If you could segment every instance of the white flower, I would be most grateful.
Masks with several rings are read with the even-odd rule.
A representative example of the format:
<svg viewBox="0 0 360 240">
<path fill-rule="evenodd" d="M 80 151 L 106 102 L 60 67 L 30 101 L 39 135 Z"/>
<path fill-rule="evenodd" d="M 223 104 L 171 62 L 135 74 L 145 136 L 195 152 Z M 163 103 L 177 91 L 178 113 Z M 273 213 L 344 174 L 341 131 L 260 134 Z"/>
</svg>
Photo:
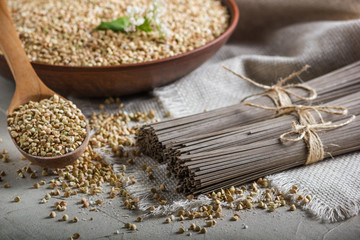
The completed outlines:
<svg viewBox="0 0 360 240">
<path fill-rule="evenodd" d="M 133 15 L 133 11 L 132 6 L 127 6 L 126 9 L 127 14 L 129 15 Z"/>
<path fill-rule="evenodd" d="M 147 19 L 151 27 L 154 31 L 158 30 L 161 37 L 165 37 L 166 38 L 170 36 L 171 32 L 166 26 L 166 22 L 164 22 L 160 17 L 166 13 L 166 9 L 164 1 L 158 0 L 152 0 L 152 4 L 147 8 L 148 9 L 135 6 L 127 6 L 126 10 L 131 26 L 124 29 L 127 32 L 135 32 L 137 26 L 140 26 L 144 24 Z"/>
<path fill-rule="evenodd" d="M 133 10 L 134 8 L 134 13 L 137 14 L 138 14 L 138 13 L 140 10 L 140 8 L 136 6 L 134 6 Z"/>
<path fill-rule="evenodd" d="M 145 22 L 145 18 L 141 17 L 137 19 L 135 23 L 136 26 L 140 26 L 141 25 Z"/>
<path fill-rule="evenodd" d="M 135 26 L 139 26 L 143 24 L 145 22 L 145 18 L 140 16 L 135 17 L 133 16 L 129 18 L 130 24 L 131 22 L 131 25 Z"/>
<path fill-rule="evenodd" d="M 146 16 L 148 19 L 152 19 L 154 17 L 154 13 L 152 12 L 148 12 L 146 15 Z"/>
<path fill-rule="evenodd" d="M 128 32 L 135 32 L 136 30 L 136 29 L 135 25 L 132 25 L 123 29 L 125 30 L 123 31 Z"/>
<path fill-rule="evenodd" d="M 136 7 L 136 6 L 132 9 L 134 9 L 134 14 L 137 15 L 143 15 L 145 11 L 145 9 L 144 8 Z"/>
<path fill-rule="evenodd" d="M 136 20 L 134 16 L 131 16 L 129 19 L 130 23 L 133 25 L 135 25 Z"/>
</svg>

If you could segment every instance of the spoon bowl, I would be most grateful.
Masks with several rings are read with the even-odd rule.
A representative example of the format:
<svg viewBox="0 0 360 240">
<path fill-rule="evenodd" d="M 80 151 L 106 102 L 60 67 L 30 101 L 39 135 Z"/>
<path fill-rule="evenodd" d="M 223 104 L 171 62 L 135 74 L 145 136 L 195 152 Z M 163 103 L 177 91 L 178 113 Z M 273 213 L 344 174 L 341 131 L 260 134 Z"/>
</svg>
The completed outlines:
<svg viewBox="0 0 360 240">
<path fill-rule="evenodd" d="M 73 163 L 83 154 L 87 147 L 89 140 L 90 136 L 89 131 L 90 133 L 89 127 L 87 124 L 86 128 L 87 134 L 82 144 L 76 149 L 72 152 L 67 153 L 62 155 L 47 157 L 35 156 L 28 153 L 21 149 L 13 138 L 11 138 L 16 147 L 22 155 L 34 164 L 38 165 L 45 168 L 60 168 L 64 167 Z"/>
<path fill-rule="evenodd" d="M 35 72 L 28 59 L 19 39 L 4 0 L 0 0 L 0 24 L 2 29 L 0 36 L 0 50 L 3 52 L 8 63 L 16 83 L 16 87 L 15 92 L 7 112 L 8 116 L 12 114 L 14 110 L 31 101 L 40 102 L 42 99 L 49 98 L 57 93 L 47 87 L 40 79 Z M 86 128 L 87 134 L 81 145 L 72 152 L 62 155 L 47 157 L 35 156 L 28 153 L 21 149 L 19 145 L 16 143 L 15 139 L 11 137 L 16 147 L 23 155 L 25 157 L 33 163 L 48 168 L 57 168 L 64 167 L 76 161 L 83 153 L 86 149 L 90 138 L 90 130 L 87 123 Z M 69 101 L 62 97 L 60 97 L 66 101 Z"/>
</svg>

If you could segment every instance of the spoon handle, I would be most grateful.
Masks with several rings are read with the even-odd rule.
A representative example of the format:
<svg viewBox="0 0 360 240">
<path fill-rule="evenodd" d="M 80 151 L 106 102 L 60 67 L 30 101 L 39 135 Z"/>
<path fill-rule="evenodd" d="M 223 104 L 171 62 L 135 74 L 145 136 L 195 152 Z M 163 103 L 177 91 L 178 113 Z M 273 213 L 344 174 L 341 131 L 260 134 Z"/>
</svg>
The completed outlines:
<svg viewBox="0 0 360 240">
<path fill-rule="evenodd" d="M 35 73 L 28 59 L 19 39 L 7 8 L 4 0 L 0 0 L 0 24 L 1 28 L 0 41 L 0 48 L 2 52 L 3 52 L 11 70 L 17 84 L 22 83 L 27 80 L 28 82 L 29 73 L 35 75 Z"/>
<path fill-rule="evenodd" d="M 5 2 L 4 0 L 0 0 L 0 24 L 1 28 L 0 39 L 0 49 L 4 54 L 12 73 L 16 83 L 16 89 L 15 94 L 9 108 L 8 112 L 12 111 L 14 106 L 16 106 L 21 102 L 28 102 L 25 100 L 34 100 L 34 96 L 39 96 L 39 100 L 42 96 L 47 95 L 51 95 L 53 92 L 44 85 L 35 72 L 23 48 L 20 40 L 16 31 Z"/>
</svg>

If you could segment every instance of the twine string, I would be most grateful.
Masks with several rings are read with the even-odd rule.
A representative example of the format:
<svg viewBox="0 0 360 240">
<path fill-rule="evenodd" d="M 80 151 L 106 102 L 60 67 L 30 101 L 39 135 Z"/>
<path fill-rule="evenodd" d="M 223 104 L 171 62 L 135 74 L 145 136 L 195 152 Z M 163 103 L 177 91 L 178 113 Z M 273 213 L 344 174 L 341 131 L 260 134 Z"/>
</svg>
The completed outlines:
<svg viewBox="0 0 360 240">
<path fill-rule="evenodd" d="M 263 88 L 264 90 L 258 93 L 253 94 L 246 97 L 240 101 L 243 102 L 248 99 L 257 96 L 261 95 L 265 95 L 269 96 L 277 107 L 287 106 L 291 105 L 291 101 L 290 96 L 297 98 L 304 101 L 309 101 L 314 99 L 318 96 L 316 92 L 313 88 L 300 84 L 293 84 L 283 85 L 288 81 L 299 75 L 308 69 L 310 65 L 306 65 L 298 71 L 291 74 L 285 78 L 278 81 L 275 85 L 269 86 L 264 84 L 258 83 L 251 79 L 233 71 L 225 66 L 223 68 L 235 75 L 248 82 L 260 88 Z M 302 89 L 309 93 L 309 97 L 302 96 L 290 90 L 295 88 Z"/>
<path fill-rule="evenodd" d="M 316 92 L 313 88 L 299 84 L 289 84 L 284 86 L 285 83 L 308 69 L 310 65 L 306 65 L 298 71 L 291 74 L 285 78 L 280 80 L 274 85 L 270 86 L 258 83 L 249 78 L 235 72 L 224 66 L 223 67 L 230 72 L 244 80 L 256 86 L 264 89 L 263 91 L 248 96 L 241 100 L 245 105 L 272 111 L 276 111 L 275 117 L 290 114 L 295 114 L 299 120 L 299 124 L 292 122 L 292 130 L 281 135 L 279 139 L 283 142 L 296 142 L 304 139 L 308 149 L 308 155 L 305 163 L 306 165 L 323 160 L 325 154 L 323 144 L 317 132 L 323 130 L 329 130 L 345 126 L 350 123 L 355 119 L 354 115 L 347 121 L 341 124 L 332 124 L 332 122 L 325 122 L 323 118 L 322 113 L 337 115 L 346 115 L 348 111 L 347 108 L 336 106 L 315 106 L 293 105 L 290 96 L 297 98 L 304 101 L 309 101 L 314 99 L 318 96 Z M 276 107 L 270 107 L 247 102 L 244 100 L 261 95 L 266 95 L 272 99 Z M 290 90 L 296 88 L 302 89 L 308 92 L 310 96 L 306 97 L 297 94 Z M 316 113 L 319 123 L 317 121 L 313 115 L 312 112 Z M 298 134 L 297 138 L 292 138 L 289 136 Z"/>
<path fill-rule="evenodd" d="M 274 117 L 278 117 L 283 115 L 295 113 L 300 117 L 305 114 L 306 114 L 305 111 L 311 111 L 316 112 L 321 122 L 324 122 L 323 118 L 320 112 L 321 112 L 334 115 L 346 115 L 348 112 L 347 108 L 338 106 L 314 106 L 298 105 L 294 105 L 279 107 L 271 107 L 259 105 L 252 103 L 246 102 L 245 105 L 249 106 L 263 109 L 267 110 L 276 111 L 277 113 Z"/>
<path fill-rule="evenodd" d="M 297 124 L 294 122 L 292 122 L 292 130 L 281 135 L 279 139 L 283 142 L 296 142 L 302 140 L 304 140 L 307 146 L 308 150 L 308 156 L 305 165 L 311 164 L 324 159 L 324 147 L 322 142 L 317 132 L 323 130 L 329 130 L 339 128 L 349 124 L 356 118 L 354 114 L 352 117 L 345 122 L 340 124 L 333 124 L 330 122 L 325 122 L 317 124 Z M 289 137 L 297 134 L 299 137 L 293 138 Z"/>
<path fill-rule="evenodd" d="M 347 108 L 336 106 L 310 106 L 296 105 L 281 107 L 271 107 L 263 106 L 251 103 L 246 103 L 246 105 L 263 109 L 268 110 L 277 111 L 277 116 L 288 114 L 295 114 L 299 119 L 299 124 L 292 123 L 293 127 L 292 131 L 285 133 L 280 136 L 280 140 L 283 142 L 294 142 L 298 141 L 303 140 L 305 141 L 309 152 L 307 158 L 306 165 L 319 161 L 323 160 L 325 154 L 323 144 L 317 132 L 321 130 L 328 130 L 338 128 L 347 125 L 355 119 L 355 116 L 352 116 L 349 120 L 342 124 L 334 125 L 330 122 L 325 122 L 323 118 L 321 113 L 324 113 L 336 115 L 346 115 L 348 111 Z M 320 123 L 317 123 L 315 118 L 311 112 L 315 112 L 318 118 Z M 298 138 L 290 138 L 287 136 L 298 134 Z"/>
</svg>

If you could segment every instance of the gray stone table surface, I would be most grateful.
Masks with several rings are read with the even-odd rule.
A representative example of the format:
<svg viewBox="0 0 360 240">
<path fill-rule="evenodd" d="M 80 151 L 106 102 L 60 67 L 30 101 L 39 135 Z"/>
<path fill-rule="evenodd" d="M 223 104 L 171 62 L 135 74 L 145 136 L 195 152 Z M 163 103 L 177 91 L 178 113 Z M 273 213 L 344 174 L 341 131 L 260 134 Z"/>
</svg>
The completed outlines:
<svg viewBox="0 0 360 240">
<path fill-rule="evenodd" d="M 32 179 L 28 176 L 23 179 L 17 175 L 16 170 L 30 165 L 28 161 L 20 160 L 20 154 L 12 144 L 6 128 L 6 111 L 14 91 L 14 83 L 0 76 L 0 137 L 3 141 L 0 145 L 1 150 L 5 148 L 9 151 L 10 159 L 9 163 L 0 162 L 0 169 L 7 173 L 0 185 L 0 239 L 68 239 L 75 233 L 79 233 L 82 239 L 219 239 L 324 239 L 328 240 L 337 239 L 360 239 L 360 215 L 344 221 L 336 223 L 323 223 L 300 210 L 291 213 L 285 208 L 281 208 L 275 212 L 271 213 L 263 210 L 241 211 L 241 219 L 235 222 L 229 220 L 234 213 L 230 210 L 224 210 L 226 215 L 214 228 L 209 228 L 207 234 L 194 233 L 189 237 L 184 234 L 176 234 L 177 230 L 182 226 L 188 228 L 191 222 L 203 223 L 203 220 L 189 221 L 182 222 L 178 221 L 168 224 L 164 224 L 165 217 L 159 217 L 147 219 L 140 223 L 136 223 L 138 231 L 130 231 L 122 227 L 125 223 L 134 221 L 141 213 L 127 210 L 122 207 L 122 202 L 119 198 L 111 199 L 105 199 L 105 204 L 96 211 L 92 212 L 84 209 L 77 203 L 80 197 L 66 199 L 68 203 L 68 209 L 64 212 L 57 212 L 57 218 L 48 218 L 50 212 L 54 209 L 53 203 L 60 200 L 51 198 L 47 204 L 39 204 L 40 200 L 50 190 L 43 187 L 34 190 L 33 184 L 42 180 L 49 181 L 51 176 Z M 72 219 L 75 215 L 81 220 L 77 223 L 59 221 L 65 212 Z M 15 196 L 21 196 L 21 202 L 15 203 L 13 200 Z M 5 189 L 3 186 L 5 182 L 9 182 L 12 187 Z M 31 165 L 33 169 L 41 172 L 42 168 Z"/>
</svg>

